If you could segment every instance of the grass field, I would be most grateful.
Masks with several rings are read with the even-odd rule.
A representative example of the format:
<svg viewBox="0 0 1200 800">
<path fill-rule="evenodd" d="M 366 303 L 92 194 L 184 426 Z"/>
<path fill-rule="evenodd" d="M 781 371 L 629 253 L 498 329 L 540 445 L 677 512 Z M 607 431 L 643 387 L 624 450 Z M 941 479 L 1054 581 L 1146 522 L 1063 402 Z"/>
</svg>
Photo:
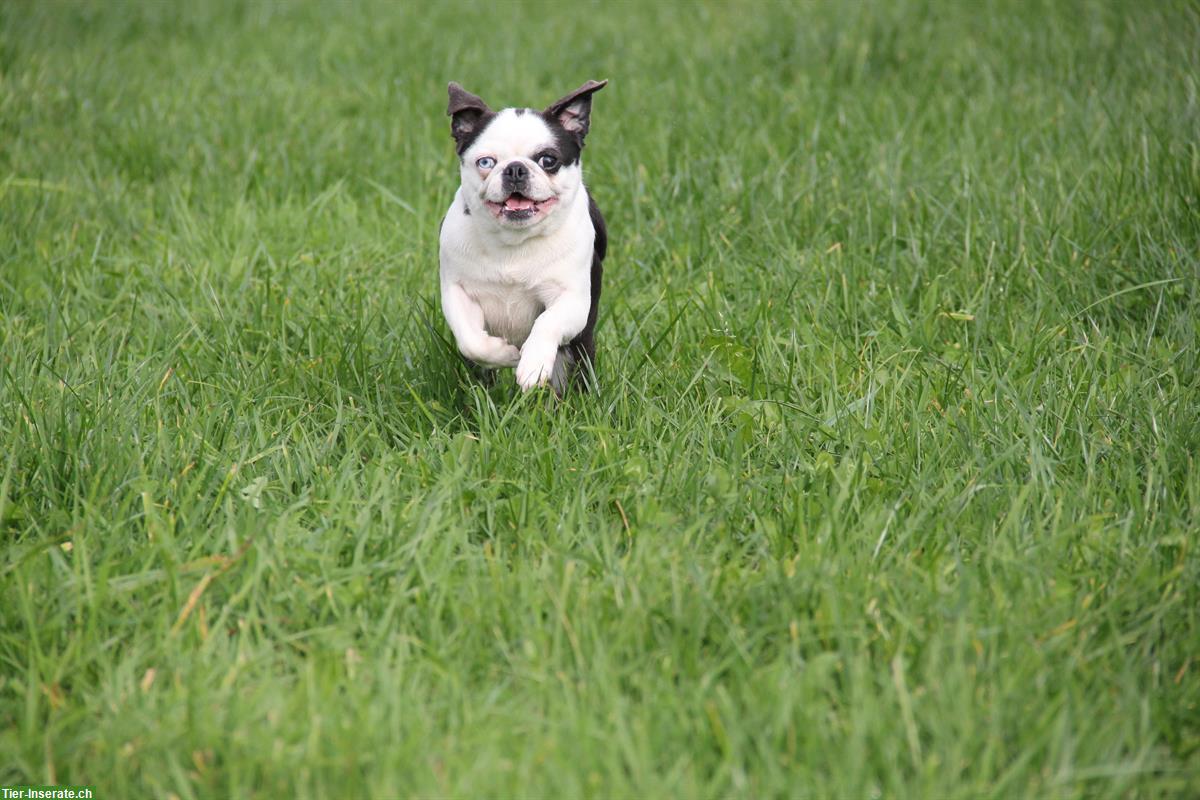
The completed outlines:
<svg viewBox="0 0 1200 800">
<path fill-rule="evenodd" d="M 1189 2 L 907 2 L 663 5 L 13 2 L 0 10 L 0 784 L 92 784 L 101 798 L 287 796 L 1017 798 L 1200 796 L 1200 107 L 1200 10 Z M 546 103 L 590 77 L 612 80 L 597 97 L 585 167 L 612 232 L 598 335 L 600 393 L 565 400 L 517 392 L 510 372 L 490 390 L 473 385 L 455 356 L 436 297 L 436 232 L 458 178 L 444 105 L 451 78 L 497 105 Z"/>
</svg>

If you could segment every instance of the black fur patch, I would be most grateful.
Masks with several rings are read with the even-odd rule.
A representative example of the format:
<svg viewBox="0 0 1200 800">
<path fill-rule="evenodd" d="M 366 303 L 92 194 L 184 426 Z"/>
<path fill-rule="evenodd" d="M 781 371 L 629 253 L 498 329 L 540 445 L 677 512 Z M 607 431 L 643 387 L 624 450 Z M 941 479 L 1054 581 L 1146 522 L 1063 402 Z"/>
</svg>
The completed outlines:
<svg viewBox="0 0 1200 800">
<path fill-rule="evenodd" d="M 457 127 L 452 125 L 452 135 L 456 142 L 456 153 L 461 157 L 464 153 L 493 121 L 498 114 L 489 111 L 481 114 L 468 126 Z"/>
<path fill-rule="evenodd" d="M 602 286 L 603 263 L 607 249 L 607 231 L 605 222 L 599 209 L 589 191 L 589 213 L 595 232 L 590 280 L 591 286 L 590 309 L 585 327 L 573 340 L 562 348 L 571 361 L 574 373 L 568 380 L 576 382 L 585 390 L 590 388 L 589 369 L 593 374 L 595 370 L 595 352 L 594 331 L 598 315 L 598 309 Z"/>
<path fill-rule="evenodd" d="M 551 132 L 555 139 L 557 153 L 559 157 L 561 165 L 568 166 L 578 163 L 583 145 L 583 138 L 566 130 L 556 117 L 542 112 L 537 112 Z"/>
</svg>

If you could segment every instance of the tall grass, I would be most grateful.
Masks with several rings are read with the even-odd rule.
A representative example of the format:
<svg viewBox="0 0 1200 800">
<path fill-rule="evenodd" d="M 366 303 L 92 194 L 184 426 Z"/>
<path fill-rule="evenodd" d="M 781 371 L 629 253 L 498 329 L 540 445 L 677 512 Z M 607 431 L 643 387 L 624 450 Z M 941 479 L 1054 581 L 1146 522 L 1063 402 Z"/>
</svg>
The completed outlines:
<svg viewBox="0 0 1200 800">
<path fill-rule="evenodd" d="M 0 17 L 0 784 L 91 783 L 103 796 L 1184 797 L 1200 793 L 1200 468 L 1198 321 L 1200 306 L 1200 14 L 1187 2 L 909 2 L 606 5 L 3 3 Z M 587 78 L 612 79 L 597 99 L 585 167 L 612 234 L 598 334 L 600 392 L 566 400 L 473 384 L 456 358 L 436 302 L 436 228 L 457 181 L 444 110 L 444 84 L 453 78 L 497 105 L 546 103 Z"/>
</svg>

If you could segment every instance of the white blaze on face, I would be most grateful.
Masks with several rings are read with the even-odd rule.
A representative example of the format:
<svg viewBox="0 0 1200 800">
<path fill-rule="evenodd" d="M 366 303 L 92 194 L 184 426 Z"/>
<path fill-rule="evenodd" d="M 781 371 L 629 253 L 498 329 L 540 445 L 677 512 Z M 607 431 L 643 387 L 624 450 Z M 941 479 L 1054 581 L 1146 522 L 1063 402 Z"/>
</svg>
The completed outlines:
<svg viewBox="0 0 1200 800">
<path fill-rule="evenodd" d="M 531 110 L 509 108 L 499 112 L 462 155 L 461 176 L 466 200 L 472 208 L 497 219 L 502 223 L 529 225 L 535 224 L 550 216 L 561 206 L 569 206 L 582 182 L 580 164 L 562 165 L 547 172 L 536 161 L 547 151 L 561 155 L 555 136 L 538 113 Z M 503 173 L 505 168 L 516 161 L 522 164 L 528 172 L 526 187 L 520 196 L 512 196 L 504 186 Z M 508 220 L 500 210 L 532 212 L 532 216 L 518 221 Z M 487 169 L 481 169 L 477 162 L 484 158 L 494 159 L 494 164 Z"/>
</svg>

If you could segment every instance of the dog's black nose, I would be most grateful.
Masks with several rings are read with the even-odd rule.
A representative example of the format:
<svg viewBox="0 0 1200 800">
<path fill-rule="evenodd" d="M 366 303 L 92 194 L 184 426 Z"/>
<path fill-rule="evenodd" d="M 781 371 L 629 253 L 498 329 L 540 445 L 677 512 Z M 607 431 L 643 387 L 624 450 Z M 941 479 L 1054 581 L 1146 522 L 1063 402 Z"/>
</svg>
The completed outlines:
<svg viewBox="0 0 1200 800">
<path fill-rule="evenodd" d="M 527 167 L 522 163 L 518 161 L 514 161 L 505 166 L 502 175 L 505 182 L 514 184 L 521 183 L 527 180 L 529 175 Z"/>
</svg>

